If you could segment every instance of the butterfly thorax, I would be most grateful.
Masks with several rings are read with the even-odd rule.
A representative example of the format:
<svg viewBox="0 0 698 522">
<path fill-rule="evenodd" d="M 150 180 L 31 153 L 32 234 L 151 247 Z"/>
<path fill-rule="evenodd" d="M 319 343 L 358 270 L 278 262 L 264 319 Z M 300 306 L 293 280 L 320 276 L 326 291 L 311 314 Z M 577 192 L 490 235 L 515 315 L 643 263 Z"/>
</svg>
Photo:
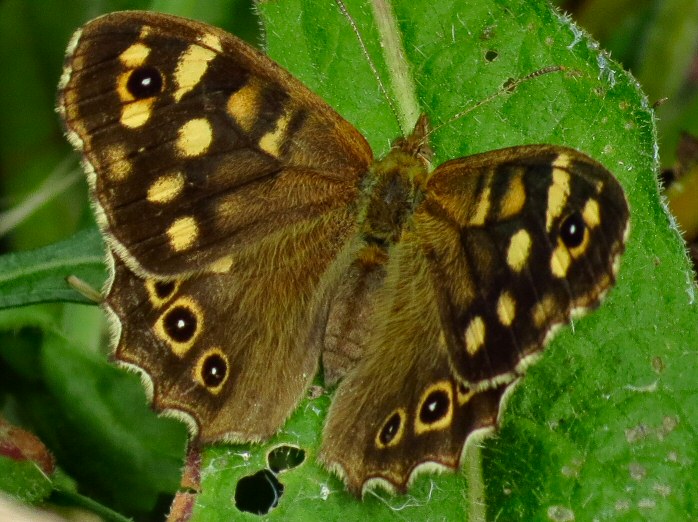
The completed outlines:
<svg viewBox="0 0 698 522">
<path fill-rule="evenodd" d="M 391 150 L 384 158 L 374 163 L 362 182 L 362 193 L 360 219 L 362 236 L 367 242 L 384 246 L 398 242 L 406 222 L 418 204 L 423 201 L 432 152 L 425 139 L 427 128 L 426 117 L 421 116 L 412 134 L 395 141 Z"/>
<path fill-rule="evenodd" d="M 427 172 L 424 162 L 400 149 L 394 149 L 383 159 L 375 163 L 364 179 L 362 189 L 362 200 L 360 218 L 361 232 L 364 240 L 384 246 L 398 242 L 406 221 L 412 214 L 415 208 L 424 198 L 423 187 Z"/>
</svg>

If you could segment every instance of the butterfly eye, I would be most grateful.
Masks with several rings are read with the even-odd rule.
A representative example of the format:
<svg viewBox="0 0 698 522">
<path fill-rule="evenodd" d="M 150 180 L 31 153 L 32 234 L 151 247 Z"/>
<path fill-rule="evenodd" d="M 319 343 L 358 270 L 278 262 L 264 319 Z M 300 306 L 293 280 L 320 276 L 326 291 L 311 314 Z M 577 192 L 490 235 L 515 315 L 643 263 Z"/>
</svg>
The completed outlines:
<svg viewBox="0 0 698 522">
<path fill-rule="evenodd" d="M 419 417 L 420 421 L 425 424 L 432 424 L 440 420 L 448 413 L 450 404 L 450 399 L 448 394 L 443 390 L 439 389 L 430 393 L 420 408 Z"/>
<path fill-rule="evenodd" d="M 586 226 L 584 220 L 579 212 L 575 212 L 564 219 L 560 227 L 560 237 L 567 248 L 575 248 L 582 244 L 584 238 Z"/>
<path fill-rule="evenodd" d="M 384 424 L 379 433 L 377 439 L 380 447 L 385 447 L 397 444 L 400 440 L 403 429 L 403 415 L 399 409 L 393 413 Z"/>
<path fill-rule="evenodd" d="M 129 77 L 126 86 L 129 92 L 134 98 L 139 99 L 149 98 L 161 92 L 163 84 L 163 79 L 161 74 L 155 67 L 141 67 L 133 71 Z"/>
<path fill-rule="evenodd" d="M 188 308 L 184 306 L 174 306 L 167 314 L 164 318 L 163 323 L 164 329 L 168 336 L 176 342 L 183 343 L 188 341 L 193 337 L 196 332 L 197 326 L 197 319 L 194 313 Z"/>
<path fill-rule="evenodd" d="M 201 379 L 206 386 L 210 388 L 215 388 L 221 385 L 226 377 L 228 366 L 226 361 L 220 353 L 216 352 L 206 356 L 201 366 Z"/>
</svg>

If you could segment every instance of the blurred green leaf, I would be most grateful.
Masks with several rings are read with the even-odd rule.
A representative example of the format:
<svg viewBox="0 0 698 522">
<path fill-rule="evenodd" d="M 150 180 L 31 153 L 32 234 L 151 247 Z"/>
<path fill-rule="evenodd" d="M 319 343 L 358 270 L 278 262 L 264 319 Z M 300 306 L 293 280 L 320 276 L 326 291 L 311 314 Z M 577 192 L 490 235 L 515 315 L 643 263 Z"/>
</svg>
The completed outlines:
<svg viewBox="0 0 698 522">
<path fill-rule="evenodd" d="M 95 289 L 101 289 L 106 278 L 102 240 L 98 231 L 92 228 L 76 234 L 70 239 L 32 251 L 10 254 L 0 257 L 0 308 L 28 305 L 40 302 L 60 301 L 90 303 L 88 299 L 71 287 L 65 279 L 69 276 L 76 276 Z"/>
</svg>

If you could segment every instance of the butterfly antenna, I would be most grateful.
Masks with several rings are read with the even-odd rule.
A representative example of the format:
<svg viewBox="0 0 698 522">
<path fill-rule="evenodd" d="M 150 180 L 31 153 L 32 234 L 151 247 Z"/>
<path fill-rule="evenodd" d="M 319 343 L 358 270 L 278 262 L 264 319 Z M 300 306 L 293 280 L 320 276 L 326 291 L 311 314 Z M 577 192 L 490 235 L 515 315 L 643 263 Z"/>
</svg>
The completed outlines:
<svg viewBox="0 0 698 522">
<path fill-rule="evenodd" d="M 374 62 L 368 52 L 366 45 L 355 21 L 348 11 L 347 7 L 342 0 L 335 0 L 336 3 L 339 9 L 348 21 L 358 41 L 362 51 L 377 82 L 380 90 L 384 96 L 391 110 L 398 122 L 401 122 L 398 112 L 381 79 L 380 75 Z"/>
<path fill-rule="evenodd" d="M 424 136 L 425 143 L 429 136 L 444 127 L 451 124 L 467 115 L 467 114 L 488 103 L 502 95 L 513 92 L 522 84 L 547 74 L 558 72 L 563 72 L 569 69 L 563 66 L 556 65 L 554 66 L 548 66 L 535 71 L 525 76 L 519 78 L 507 80 L 501 88 L 473 105 L 449 118 L 446 122 L 442 123 L 428 131 Z"/>
</svg>

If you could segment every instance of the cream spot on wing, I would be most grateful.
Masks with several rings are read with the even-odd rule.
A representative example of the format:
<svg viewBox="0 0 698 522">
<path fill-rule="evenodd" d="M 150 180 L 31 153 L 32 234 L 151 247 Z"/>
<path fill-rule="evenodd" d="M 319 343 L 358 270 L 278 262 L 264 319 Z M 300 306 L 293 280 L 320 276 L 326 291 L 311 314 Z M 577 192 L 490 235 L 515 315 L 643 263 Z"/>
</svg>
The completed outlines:
<svg viewBox="0 0 698 522">
<path fill-rule="evenodd" d="M 124 66 L 130 68 L 134 68 L 142 66 L 145 62 L 150 52 L 150 48 L 142 43 L 138 42 L 133 44 L 119 55 L 119 59 Z"/>
<path fill-rule="evenodd" d="M 170 202 L 180 195 L 184 187 L 185 181 L 183 174 L 180 171 L 175 173 L 163 175 L 156 179 L 149 188 L 147 194 L 147 200 L 153 203 L 161 204 Z"/>
<path fill-rule="evenodd" d="M 594 228 L 600 224 L 600 210 L 597 201 L 593 199 L 589 199 L 585 205 L 582 214 L 584 220 L 586 224 L 589 228 Z"/>
<path fill-rule="evenodd" d="M 566 246 L 559 244 L 552 253 L 550 264 L 551 270 L 554 275 L 559 278 L 564 278 L 566 275 L 572 260 L 569 252 Z"/>
<path fill-rule="evenodd" d="M 196 220 L 190 216 L 184 216 L 176 219 L 167 231 L 171 247 L 174 251 L 179 252 L 189 249 L 197 242 L 199 231 Z"/>
<path fill-rule="evenodd" d="M 199 38 L 199 40 L 204 46 L 209 47 L 219 52 L 222 52 L 222 47 L 221 42 L 219 37 L 211 33 L 206 33 Z"/>
<path fill-rule="evenodd" d="M 122 106 L 120 120 L 121 124 L 129 128 L 138 128 L 147 122 L 151 115 L 154 98 L 148 98 L 136 101 L 135 101 Z"/>
<path fill-rule="evenodd" d="M 516 173 L 511 179 L 507 191 L 503 196 L 500 204 L 499 215 L 499 219 L 507 219 L 518 214 L 522 210 L 526 200 L 526 195 L 521 173 Z"/>
<path fill-rule="evenodd" d="M 534 324 L 537 328 L 541 328 L 548 323 L 550 319 L 554 317 L 555 309 L 555 300 L 549 295 L 542 298 L 534 307 L 532 312 Z"/>
<path fill-rule="evenodd" d="M 571 159 L 567 153 L 564 152 L 559 154 L 553 162 L 553 168 L 560 169 L 564 171 L 568 170 L 570 165 Z"/>
<path fill-rule="evenodd" d="M 500 323 L 506 326 L 510 326 L 515 317 L 516 309 L 516 304 L 514 299 L 508 291 L 504 291 L 500 296 L 497 302 L 497 313 Z"/>
<path fill-rule="evenodd" d="M 546 229 L 550 231 L 554 220 L 559 217 L 563 210 L 570 192 L 570 176 L 568 171 L 566 170 L 569 166 L 570 159 L 568 155 L 563 153 L 553 162 L 552 182 L 548 190 L 548 198 L 546 218 Z"/>
<path fill-rule="evenodd" d="M 507 263 L 514 271 L 519 272 L 523 269 L 529 257 L 531 246 L 531 239 L 529 234 L 525 229 L 521 229 L 512 236 L 507 252 Z"/>
<path fill-rule="evenodd" d="M 291 118 L 291 111 L 287 111 L 276 121 L 276 128 L 262 136 L 259 142 L 259 147 L 268 154 L 274 157 L 279 157 L 281 153 L 281 149 L 286 133 L 287 128 Z"/>
<path fill-rule="evenodd" d="M 260 110 L 260 87 L 255 81 L 251 81 L 229 96 L 227 107 L 228 112 L 239 126 L 247 133 L 251 132 Z"/>
<path fill-rule="evenodd" d="M 472 225 L 483 225 L 488 215 L 491 204 L 491 189 L 488 185 L 481 193 L 474 212 L 469 223 Z"/>
<path fill-rule="evenodd" d="M 474 356 L 484 344 L 485 336 L 485 324 L 481 316 L 475 316 L 470 322 L 465 332 L 466 349 L 469 355 Z"/>
<path fill-rule="evenodd" d="M 186 122 L 179 130 L 176 147 L 180 154 L 187 157 L 192 157 L 200 155 L 206 152 L 212 141 L 213 137 L 213 133 L 211 125 L 206 118 L 197 118 Z"/>
<path fill-rule="evenodd" d="M 209 62 L 215 58 L 216 52 L 210 48 L 220 51 L 221 48 L 220 40 L 214 35 L 208 34 L 200 37 L 200 42 L 208 47 L 196 44 L 190 45 L 179 58 L 174 75 L 174 82 L 176 89 L 173 96 L 178 103 L 184 95 L 189 92 L 200 82 L 208 67 Z"/>
<path fill-rule="evenodd" d="M 111 145 L 102 150 L 101 167 L 103 172 L 113 181 L 124 181 L 131 173 L 132 169 L 132 165 L 127 156 L 127 151 L 124 145 Z"/>
<path fill-rule="evenodd" d="M 225 256 L 220 258 L 209 265 L 209 269 L 213 272 L 220 273 L 224 273 L 229 272 L 232 267 L 234 262 L 232 256 Z"/>
</svg>

